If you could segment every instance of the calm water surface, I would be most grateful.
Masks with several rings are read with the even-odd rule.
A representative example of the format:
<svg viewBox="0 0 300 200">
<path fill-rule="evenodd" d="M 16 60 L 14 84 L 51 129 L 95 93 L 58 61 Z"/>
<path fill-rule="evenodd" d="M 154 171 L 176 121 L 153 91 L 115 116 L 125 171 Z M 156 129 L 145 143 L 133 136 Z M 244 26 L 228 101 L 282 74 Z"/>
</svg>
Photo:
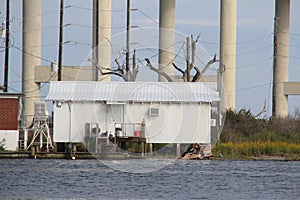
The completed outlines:
<svg viewBox="0 0 300 200">
<path fill-rule="evenodd" d="M 20 159 L 0 159 L 0 199 L 45 199 L 49 198 L 54 199 L 247 199 L 300 199 L 300 162 L 266 161 L 189 161 L 178 160 L 174 161 L 166 160 L 135 160 L 113 161 L 108 164 L 94 160 L 42 160 Z"/>
</svg>

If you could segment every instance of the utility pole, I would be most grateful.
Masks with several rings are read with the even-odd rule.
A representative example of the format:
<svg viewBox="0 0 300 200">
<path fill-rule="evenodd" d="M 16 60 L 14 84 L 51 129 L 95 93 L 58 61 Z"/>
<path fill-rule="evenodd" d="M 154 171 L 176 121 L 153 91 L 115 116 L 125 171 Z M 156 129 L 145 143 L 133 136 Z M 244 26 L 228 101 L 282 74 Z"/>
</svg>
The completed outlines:
<svg viewBox="0 0 300 200">
<path fill-rule="evenodd" d="M 62 56 L 63 40 L 63 25 L 64 27 L 63 23 L 64 7 L 64 0 L 60 0 L 60 20 L 59 37 L 59 47 L 58 64 L 58 81 L 61 81 L 62 79 Z"/>
<path fill-rule="evenodd" d="M 186 46 L 187 52 L 185 53 L 187 53 L 186 57 L 187 55 L 186 62 L 187 73 L 186 76 L 187 82 L 190 82 L 190 78 L 191 80 L 190 75 L 191 68 L 190 57 L 190 38 L 188 37 L 186 37 Z"/>
<path fill-rule="evenodd" d="M 278 22 L 279 18 L 277 17 L 275 17 L 274 20 L 274 42 L 273 59 L 273 80 L 272 97 L 272 116 L 275 117 L 277 112 L 276 111 L 276 93 L 277 81 L 276 77 L 277 67 L 277 42 L 278 26 Z"/>
<path fill-rule="evenodd" d="M 6 25 L 5 30 L 6 28 L 5 43 L 5 58 L 4 75 L 4 92 L 8 92 L 8 74 L 9 56 L 9 47 L 10 39 L 9 41 L 10 33 L 10 0 L 7 0 L 6 3 Z"/>
<path fill-rule="evenodd" d="M 127 0 L 127 17 L 126 34 L 126 71 L 129 72 L 130 70 L 130 66 L 128 65 L 130 65 L 129 61 L 130 57 L 130 0 Z M 127 78 L 129 78 L 128 76 Z"/>
<path fill-rule="evenodd" d="M 98 43 L 99 45 L 99 36 L 98 38 L 99 32 L 99 0 L 93 0 L 93 32 L 92 36 L 93 40 L 93 47 L 92 45 L 93 51 L 93 61 L 92 63 L 94 70 L 93 80 L 96 81 L 98 81 L 99 80 L 98 71 L 97 65 L 99 64 L 98 56 L 99 48 Z"/>
<path fill-rule="evenodd" d="M 221 100 L 217 102 L 217 119 L 216 123 L 217 129 L 216 128 L 217 134 L 216 142 L 219 143 L 220 143 L 221 128 L 223 120 L 223 115 L 225 115 L 225 110 L 222 109 L 226 108 L 224 106 L 225 102 L 224 104 L 225 99 L 221 99 Z M 225 67 L 226 67 L 222 62 L 221 64 L 220 62 L 219 67 L 217 74 L 217 90 L 219 93 L 220 98 L 222 98 L 224 90 L 223 87 L 223 74 L 225 71 Z"/>
</svg>

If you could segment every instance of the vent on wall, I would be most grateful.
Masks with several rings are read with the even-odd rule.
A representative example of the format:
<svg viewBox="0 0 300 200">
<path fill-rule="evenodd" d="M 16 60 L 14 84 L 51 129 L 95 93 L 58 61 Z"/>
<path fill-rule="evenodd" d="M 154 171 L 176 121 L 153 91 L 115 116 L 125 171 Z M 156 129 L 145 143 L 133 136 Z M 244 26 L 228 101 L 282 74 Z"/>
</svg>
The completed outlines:
<svg viewBox="0 0 300 200">
<path fill-rule="evenodd" d="M 149 110 L 149 115 L 152 116 L 158 116 L 159 114 L 159 108 L 154 107 L 150 107 Z"/>
</svg>

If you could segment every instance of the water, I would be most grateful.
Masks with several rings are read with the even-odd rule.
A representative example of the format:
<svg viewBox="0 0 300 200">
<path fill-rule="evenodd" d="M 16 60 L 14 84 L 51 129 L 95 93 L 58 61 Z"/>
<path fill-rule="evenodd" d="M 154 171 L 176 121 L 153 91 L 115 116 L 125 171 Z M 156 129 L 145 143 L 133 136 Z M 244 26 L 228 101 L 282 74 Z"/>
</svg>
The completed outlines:
<svg viewBox="0 0 300 200">
<path fill-rule="evenodd" d="M 247 199 L 300 199 L 300 162 L 268 161 L 187 161 L 179 160 L 175 161 L 167 160 L 136 160 L 114 161 L 107 165 L 95 160 L 42 160 L 20 159 L 0 159 L 0 199 L 44 199 L 48 198 L 61 199 Z M 124 171 L 115 170 L 116 166 Z M 146 167 L 151 165 L 151 170 Z M 132 173 L 136 168 L 136 173 Z"/>
</svg>

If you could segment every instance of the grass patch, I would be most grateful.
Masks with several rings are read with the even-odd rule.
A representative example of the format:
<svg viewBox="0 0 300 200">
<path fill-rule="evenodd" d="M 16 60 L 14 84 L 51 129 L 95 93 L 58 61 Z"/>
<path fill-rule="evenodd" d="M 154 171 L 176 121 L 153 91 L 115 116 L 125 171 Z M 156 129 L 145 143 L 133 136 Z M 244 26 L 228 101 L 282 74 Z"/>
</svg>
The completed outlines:
<svg viewBox="0 0 300 200">
<path fill-rule="evenodd" d="M 216 145 L 213 149 L 213 155 L 216 157 L 224 157 L 230 159 L 249 159 L 253 157 L 262 157 L 266 156 L 279 157 L 286 157 L 287 159 L 298 160 L 299 160 L 300 156 L 300 144 L 293 144 L 285 142 L 247 142 L 237 143 L 230 142 L 226 143 L 223 143 L 219 145 Z"/>
</svg>

